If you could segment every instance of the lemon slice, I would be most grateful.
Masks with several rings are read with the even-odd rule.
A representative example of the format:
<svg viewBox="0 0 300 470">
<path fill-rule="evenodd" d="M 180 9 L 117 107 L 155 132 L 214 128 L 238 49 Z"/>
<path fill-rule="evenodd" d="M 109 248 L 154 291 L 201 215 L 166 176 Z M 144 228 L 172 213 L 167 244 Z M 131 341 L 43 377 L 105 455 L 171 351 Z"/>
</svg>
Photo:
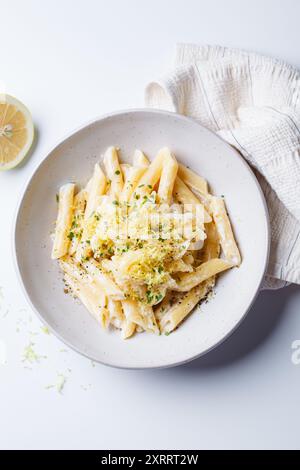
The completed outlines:
<svg viewBox="0 0 300 470">
<path fill-rule="evenodd" d="M 0 170 L 8 170 L 18 165 L 26 156 L 32 145 L 34 137 L 34 128 L 31 116 L 29 111 L 20 101 L 9 95 L 0 96 Z"/>
</svg>

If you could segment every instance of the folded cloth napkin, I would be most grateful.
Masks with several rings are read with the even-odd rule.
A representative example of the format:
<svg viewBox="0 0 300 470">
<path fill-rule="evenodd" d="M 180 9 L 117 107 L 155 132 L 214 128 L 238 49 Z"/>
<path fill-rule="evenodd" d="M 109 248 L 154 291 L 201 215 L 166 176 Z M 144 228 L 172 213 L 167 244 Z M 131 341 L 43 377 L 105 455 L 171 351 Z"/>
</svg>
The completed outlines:
<svg viewBox="0 0 300 470">
<path fill-rule="evenodd" d="M 218 46 L 183 45 L 177 45 L 174 69 L 164 77 L 149 84 L 146 89 L 145 98 L 147 107 L 153 107 L 172 111 L 193 117 L 203 125 L 215 132 L 232 145 L 237 148 L 252 167 L 260 183 L 268 205 L 271 227 L 271 248 L 269 265 L 263 288 L 273 289 L 285 286 L 289 283 L 300 283 L 300 75 L 299 71 L 281 61 L 242 51 Z"/>
</svg>

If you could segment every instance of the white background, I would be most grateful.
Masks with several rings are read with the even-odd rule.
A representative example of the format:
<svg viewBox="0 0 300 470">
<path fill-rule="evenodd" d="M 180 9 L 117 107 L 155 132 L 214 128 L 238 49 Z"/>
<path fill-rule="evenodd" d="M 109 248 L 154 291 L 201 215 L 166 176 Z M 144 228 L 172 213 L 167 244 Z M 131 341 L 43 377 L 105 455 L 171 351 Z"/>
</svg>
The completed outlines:
<svg viewBox="0 0 300 470">
<path fill-rule="evenodd" d="M 171 63 L 175 42 L 188 42 L 218 44 L 244 48 L 284 59 L 294 65 L 300 67 L 299 40 L 300 0 L 83 0 L 8 0 L 0 0 L 0 87 L 25 102 L 31 110 L 38 132 L 38 140 L 33 156 L 20 168 L 0 175 L 0 282 L 2 294 L 0 316 L 0 448 L 96 448 L 100 449 L 135 448 L 187 449 L 192 448 L 300 448 L 300 367 L 291 363 L 292 342 L 300 338 L 300 290 L 296 285 L 279 292 L 262 293 L 242 325 L 226 343 L 205 357 L 183 367 L 159 371 L 122 371 L 94 364 L 68 349 L 53 336 L 42 332 L 40 323 L 30 311 L 21 292 L 14 273 L 11 254 L 11 229 L 13 214 L 23 184 L 50 147 L 69 131 L 92 118 L 112 110 L 143 106 L 143 91 L 145 84 L 165 71 Z M 31 339 L 35 344 L 34 348 L 43 358 L 31 365 L 22 362 L 22 352 Z M 55 384 L 60 372 L 68 378 L 61 394 L 46 385 Z"/>
</svg>

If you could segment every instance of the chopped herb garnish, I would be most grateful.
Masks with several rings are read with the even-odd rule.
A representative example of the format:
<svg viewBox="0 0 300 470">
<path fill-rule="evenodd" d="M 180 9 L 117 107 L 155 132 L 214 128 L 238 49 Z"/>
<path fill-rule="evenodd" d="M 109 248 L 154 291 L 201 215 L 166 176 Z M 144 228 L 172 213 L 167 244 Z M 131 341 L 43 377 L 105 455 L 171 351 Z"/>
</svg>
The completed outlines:
<svg viewBox="0 0 300 470">
<path fill-rule="evenodd" d="M 67 236 L 70 241 L 74 238 L 75 235 L 74 232 L 70 231 L 68 235 Z"/>
<path fill-rule="evenodd" d="M 59 203 L 59 194 L 56 194 L 56 202 Z"/>
<path fill-rule="evenodd" d="M 119 175 L 120 173 L 119 169 L 118 171 L 117 169 L 115 172 L 116 175 Z"/>
<path fill-rule="evenodd" d="M 113 203 L 114 205 L 119 206 L 119 202 L 116 200 L 114 200 Z"/>
<path fill-rule="evenodd" d="M 154 297 L 152 292 L 148 290 L 146 292 L 147 302 L 150 303 L 152 302 L 153 298 Z"/>
</svg>

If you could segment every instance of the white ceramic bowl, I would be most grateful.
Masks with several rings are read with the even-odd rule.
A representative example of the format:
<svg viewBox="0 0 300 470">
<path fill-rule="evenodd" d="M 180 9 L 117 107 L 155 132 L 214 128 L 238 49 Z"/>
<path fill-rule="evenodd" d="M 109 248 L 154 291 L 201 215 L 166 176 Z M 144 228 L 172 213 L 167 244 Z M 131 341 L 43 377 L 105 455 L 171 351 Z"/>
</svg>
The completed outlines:
<svg viewBox="0 0 300 470">
<path fill-rule="evenodd" d="M 40 317 L 59 338 L 74 349 L 92 359 L 108 365 L 126 368 L 157 368 L 177 365 L 191 360 L 209 351 L 229 336 L 245 316 L 259 289 L 267 265 L 269 245 L 269 230 L 267 210 L 262 193 L 255 177 L 249 167 L 237 152 L 214 134 L 191 119 L 171 113 L 153 110 L 131 110 L 111 114 L 96 120 L 73 133 L 53 149 L 38 166 L 26 187 L 17 211 L 14 234 L 14 249 L 17 272 L 31 306 Z M 78 302 L 64 293 L 62 278 L 57 263 L 50 260 L 51 244 L 50 235 L 56 215 L 57 206 L 55 196 L 60 186 L 67 181 L 74 181 L 85 184 L 104 150 L 111 145 L 119 146 L 124 161 L 129 159 L 135 148 L 140 148 L 152 159 L 161 147 L 168 146 L 180 161 L 205 177 L 216 195 L 224 195 L 237 240 L 241 250 L 243 261 L 240 269 L 233 269 L 219 277 L 213 298 L 194 312 L 175 332 L 168 336 L 157 336 L 149 334 L 138 334 L 125 342 L 116 331 L 104 331 Z"/>
</svg>

